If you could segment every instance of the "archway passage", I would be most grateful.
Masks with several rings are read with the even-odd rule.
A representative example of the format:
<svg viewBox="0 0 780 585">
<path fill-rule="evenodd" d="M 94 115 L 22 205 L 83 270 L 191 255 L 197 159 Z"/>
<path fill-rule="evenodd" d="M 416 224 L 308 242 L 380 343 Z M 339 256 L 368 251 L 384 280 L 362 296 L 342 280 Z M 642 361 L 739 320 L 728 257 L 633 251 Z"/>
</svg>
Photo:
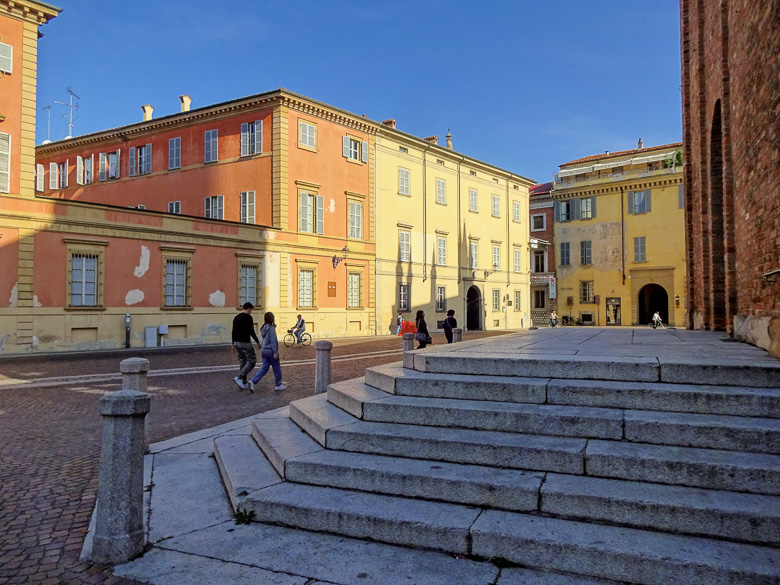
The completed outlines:
<svg viewBox="0 0 780 585">
<path fill-rule="evenodd" d="M 475 286 L 471 286 L 467 292 L 467 315 L 466 324 L 467 330 L 477 330 L 481 329 L 481 317 L 482 305 L 481 294 L 479 288 Z"/>
<path fill-rule="evenodd" d="M 639 291 L 638 300 L 639 325 L 645 325 L 650 323 L 654 313 L 658 311 L 664 324 L 669 324 L 668 305 L 668 295 L 665 289 L 661 286 L 657 284 L 647 284 Z"/>
</svg>

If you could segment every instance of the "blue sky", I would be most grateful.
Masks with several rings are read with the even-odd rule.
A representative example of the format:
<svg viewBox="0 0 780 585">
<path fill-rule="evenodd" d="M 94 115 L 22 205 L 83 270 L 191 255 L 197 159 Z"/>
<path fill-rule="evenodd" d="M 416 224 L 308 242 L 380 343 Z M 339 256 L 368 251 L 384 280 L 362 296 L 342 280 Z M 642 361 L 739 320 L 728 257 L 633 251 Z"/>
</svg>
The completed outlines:
<svg viewBox="0 0 780 585">
<path fill-rule="evenodd" d="M 67 136 L 67 108 L 53 102 L 68 100 L 67 87 L 80 96 L 74 136 L 141 121 L 141 104 L 154 105 L 156 117 L 179 112 L 178 94 L 190 94 L 194 108 L 282 87 L 375 120 L 397 118 L 399 129 L 420 137 L 452 133 L 455 150 L 540 182 L 550 181 L 559 164 L 590 154 L 635 148 L 640 136 L 646 146 L 681 141 L 679 0 L 505 0 L 474 2 L 459 1 L 245 0 L 138 0 L 128 1 L 60 0 L 61 15 L 41 28 L 38 58 L 38 143 L 47 138 L 47 104 L 51 106 L 51 140 Z"/>
</svg>

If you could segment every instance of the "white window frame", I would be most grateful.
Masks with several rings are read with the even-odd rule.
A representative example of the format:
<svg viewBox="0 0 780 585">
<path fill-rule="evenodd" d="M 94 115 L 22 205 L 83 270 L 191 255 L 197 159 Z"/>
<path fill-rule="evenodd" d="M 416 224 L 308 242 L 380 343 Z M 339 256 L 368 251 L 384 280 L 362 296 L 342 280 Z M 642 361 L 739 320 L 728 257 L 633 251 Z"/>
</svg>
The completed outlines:
<svg viewBox="0 0 780 585">
<path fill-rule="evenodd" d="M 543 273 L 547 272 L 547 252 L 546 248 L 541 250 L 534 250 L 533 257 L 533 269 L 534 273 Z M 541 257 L 541 270 L 538 270 L 539 260 Z"/>
<path fill-rule="evenodd" d="M 362 298 L 361 292 L 362 288 L 362 274 L 358 272 L 349 272 L 348 277 L 347 304 L 348 308 L 362 308 L 361 298 Z"/>
<path fill-rule="evenodd" d="M 533 232 L 546 231 L 546 214 L 532 214 L 531 217 L 531 227 L 530 231 Z M 535 227 L 535 221 L 538 217 L 542 219 L 542 227 Z"/>
<path fill-rule="evenodd" d="M 398 306 L 398 311 L 410 311 L 410 285 L 407 283 L 399 283 Z"/>
<path fill-rule="evenodd" d="M 642 263 L 647 262 L 646 249 L 646 236 L 641 236 L 639 237 L 634 237 L 634 263 Z"/>
<path fill-rule="evenodd" d="M 224 195 L 218 195 L 216 196 L 206 196 L 204 199 L 204 217 L 210 219 L 224 220 Z"/>
<path fill-rule="evenodd" d="M 514 273 L 521 273 L 522 263 L 522 251 L 516 247 L 514 250 Z"/>
<path fill-rule="evenodd" d="M 348 201 L 348 213 L 349 217 L 348 236 L 351 239 L 362 239 L 362 219 L 363 207 L 361 203 L 356 201 Z"/>
<path fill-rule="evenodd" d="M 594 283 L 593 279 L 588 281 L 580 281 L 580 303 L 592 303 L 594 295 Z"/>
<path fill-rule="evenodd" d="M 521 311 L 521 291 L 515 289 L 514 294 L 514 311 L 518 312 Z"/>
<path fill-rule="evenodd" d="M 470 242 L 469 247 L 469 269 L 478 269 L 479 249 L 478 242 Z"/>
<path fill-rule="evenodd" d="M 501 267 L 501 247 L 497 245 L 492 245 L 492 260 L 493 258 L 492 267 L 493 271 L 498 271 Z"/>
<path fill-rule="evenodd" d="M 360 141 L 353 138 L 349 138 L 349 158 L 356 161 L 360 160 Z"/>
<path fill-rule="evenodd" d="M 309 308 L 314 308 L 314 283 L 315 281 L 313 268 L 300 268 L 298 275 L 298 307 Z"/>
<path fill-rule="evenodd" d="M 129 167 L 128 172 L 128 176 L 138 176 L 152 173 L 151 172 L 152 158 L 152 147 L 151 143 L 147 143 L 147 144 L 129 148 L 128 163 Z"/>
<path fill-rule="evenodd" d="M 469 211 L 474 212 L 478 212 L 478 190 L 469 188 Z"/>
<path fill-rule="evenodd" d="M 559 254 L 560 266 L 571 266 L 571 251 L 570 242 L 560 242 L 560 252 Z"/>
<path fill-rule="evenodd" d="M 586 241 L 584 240 L 580 242 L 580 265 L 593 265 L 592 241 Z"/>
<path fill-rule="evenodd" d="M 7 133 L 0 133 L 0 192 L 6 193 L 10 193 L 11 148 L 11 135 Z"/>
<path fill-rule="evenodd" d="M 0 43 L 0 72 L 10 74 L 13 72 L 13 46 L 4 43 Z"/>
<path fill-rule="evenodd" d="M 175 214 L 180 214 L 181 212 L 181 201 L 177 200 L 178 201 L 172 201 L 168 203 L 168 213 Z"/>
<path fill-rule="evenodd" d="M 579 219 L 592 219 L 592 197 L 587 197 L 580 199 L 580 215 Z"/>
<path fill-rule="evenodd" d="M 175 137 L 170 139 L 169 138 L 168 166 L 168 170 L 181 169 L 181 137 Z"/>
<path fill-rule="evenodd" d="M 410 171 L 407 169 L 399 167 L 399 185 L 398 190 L 399 194 L 410 196 Z"/>
<path fill-rule="evenodd" d="M 437 265 L 441 266 L 445 266 L 447 261 L 446 257 L 447 255 L 447 242 L 446 238 L 441 236 L 437 236 Z"/>
<path fill-rule="evenodd" d="M 446 180 L 436 178 L 436 203 L 441 204 L 446 204 Z"/>
<path fill-rule="evenodd" d="M 501 305 L 500 289 L 492 289 L 492 307 L 494 312 L 500 311 Z"/>
<path fill-rule="evenodd" d="M 309 233 L 324 234 L 324 196 L 306 191 L 299 191 L 299 231 Z"/>
<path fill-rule="evenodd" d="M 411 233 L 408 231 L 399 231 L 399 262 L 411 262 Z"/>
<path fill-rule="evenodd" d="M 99 153 L 99 181 L 115 180 L 120 178 L 120 150 L 115 151 Z"/>
<path fill-rule="evenodd" d="M 253 122 L 242 123 L 240 130 L 240 156 L 250 156 L 262 153 L 262 134 L 263 120 L 257 120 Z"/>
<path fill-rule="evenodd" d="M 58 164 L 54 162 L 49 162 L 49 190 L 57 190 L 59 183 L 59 168 Z"/>
<path fill-rule="evenodd" d="M 255 223 L 255 190 L 240 192 L 240 223 L 253 224 Z"/>
<path fill-rule="evenodd" d="M 259 266 L 255 264 L 245 264 L 241 263 L 239 270 L 239 306 L 243 306 L 247 301 L 256 306 L 259 305 L 258 300 L 258 287 L 260 272 Z"/>
<path fill-rule="evenodd" d="M 58 168 L 58 189 L 64 189 L 68 187 L 69 162 L 67 159 L 63 162 L 59 163 Z"/>
<path fill-rule="evenodd" d="M 36 191 L 41 192 L 45 191 L 45 168 L 43 164 L 36 164 Z M 0 171 L 0 192 L 9 192 L 7 191 L 3 191 L 3 186 L 2 171 Z M 1 164 L 0 168 L 2 168 Z"/>
<path fill-rule="evenodd" d="M 442 286 L 437 286 L 436 292 L 435 307 L 435 312 L 444 312 L 446 309 L 446 287 Z"/>
<path fill-rule="evenodd" d="M 518 201 L 514 201 L 512 202 L 513 206 L 513 221 L 517 223 L 521 222 L 521 209 L 520 202 Z"/>
<path fill-rule="evenodd" d="M 69 284 L 70 306 L 75 307 L 95 307 L 100 306 L 99 287 L 100 253 L 79 252 L 75 252 L 70 255 L 70 273 Z M 89 260 L 92 265 L 91 270 L 86 264 Z M 77 260 L 83 265 L 77 268 Z"/>
<path fill-rule="evenodd" d="M 188 297 L 188 293 L 189 285 L 188 281 L 190 268 L 188 259 L 184 258 L 165 258 L 165 292 L 164 299 L 165 307 L 180 307 L 189 306 Z"/>
<path fill-rule="evenodd" d="M 491 211 L 492 217 L 500 217 L 500 197 L 497 195 L 492 195 L 492 200 Z"/>
<path fill-rule="evenodd" d="M 218 130 L 216 129 L 204 131 L 204 163 L 218 162 Z"/>
<path fill-rule="evenodd" d="M 299 145 L 307 148 L 316 149 L 316 126 L 304 120 L 299 120 Z"/>
</svg>

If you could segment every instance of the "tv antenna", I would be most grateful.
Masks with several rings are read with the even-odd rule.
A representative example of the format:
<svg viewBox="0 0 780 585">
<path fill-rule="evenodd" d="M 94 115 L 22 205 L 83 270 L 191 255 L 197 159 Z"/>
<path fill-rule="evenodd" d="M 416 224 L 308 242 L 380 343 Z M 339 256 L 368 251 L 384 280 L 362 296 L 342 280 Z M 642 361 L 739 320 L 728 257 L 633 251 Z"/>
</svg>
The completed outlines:
<svg viewBox="0 0 780 585">
<path fill-rule="evenodd" d="M 73 98 L 80 99 L 78 95 L 73 92 L 70 87 L 66 88 L 69 95 L 69 103 L 62 102 L 54 100 L 56 101 L 54 102 L 59 104 L 64 105 L 69 108 L 69 114 L 67 115 L 69 119 L 68 127 L 69 129 L 67 138 L 71 138 L 73 133 L 74 117 L 73 119 L 74 110 L 79 108 L 79 105 L 73 103 Z"/>
<path fill-rule="evenodd" d="M 47 138 L 45 142 L 46 143 L 51 143 L 50 139 L 51 117 L 51 110 L 53 106 L 49 105 L 42 108 L 41 109 L 41 110 L 45 109 L 49 112 L 47 112 L 48 117 L 47 128 Z"/>
</svg>

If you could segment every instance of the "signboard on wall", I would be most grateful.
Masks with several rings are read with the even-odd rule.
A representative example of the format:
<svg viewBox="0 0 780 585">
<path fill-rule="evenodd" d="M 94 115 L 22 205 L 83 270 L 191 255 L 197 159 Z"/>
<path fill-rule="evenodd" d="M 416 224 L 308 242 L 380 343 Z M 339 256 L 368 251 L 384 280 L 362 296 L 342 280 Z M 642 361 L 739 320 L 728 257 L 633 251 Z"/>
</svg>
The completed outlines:
<svg viewBox="0 0 780 585">
<path fill-rule="evenodd" d="M 557 295 L 557 282 L 555 276 L 550 276 L 548 286 L 548 295 L 550 299 L 556 299 Z"/>
</svg>

